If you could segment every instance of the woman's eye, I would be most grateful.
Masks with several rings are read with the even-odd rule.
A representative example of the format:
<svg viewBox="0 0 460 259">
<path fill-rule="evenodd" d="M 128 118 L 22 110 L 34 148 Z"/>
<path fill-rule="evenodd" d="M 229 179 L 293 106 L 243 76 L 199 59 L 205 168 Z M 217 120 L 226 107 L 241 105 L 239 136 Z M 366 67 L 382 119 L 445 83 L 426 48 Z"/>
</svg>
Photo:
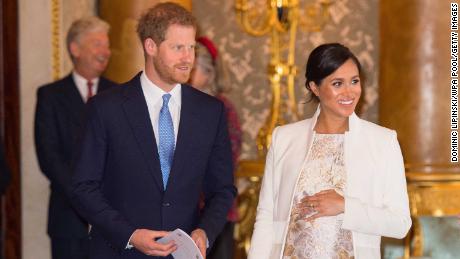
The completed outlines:
<svg viewBox="0 0 460 259">
<path fill-rule="evenodd" d="M 338 81 L 337 82 L 333 82 L 332 86 L 333 85 L 335 87 L 340 87 L 342 84 L 342 82 Z"/>
<path fill-rule="evenodd" d="M 352 84 L 355 85 L 359 83 L 361 81 L 358 79 L 354 79 L 353 81 L 352 79 Z"/>
</svg>

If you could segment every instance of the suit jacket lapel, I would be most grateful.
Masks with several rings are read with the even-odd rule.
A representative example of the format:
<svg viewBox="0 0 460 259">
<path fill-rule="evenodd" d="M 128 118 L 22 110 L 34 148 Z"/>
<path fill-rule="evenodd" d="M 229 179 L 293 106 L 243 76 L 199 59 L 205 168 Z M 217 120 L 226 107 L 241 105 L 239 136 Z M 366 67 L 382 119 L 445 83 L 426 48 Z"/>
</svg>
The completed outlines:
<svg viewBox="0 0 460 259">
<path fill-rule="evenodd" d="M 163 185 L 159 159 L 158 154 L 157 145 L 155 140 L 154 133 L 150 119 L 146 101 L 142 91 L 139 74 L 124 86 L 125 102 L 123 103 L 123 107 L 127 119 L 132 129 L 139 146 L 144 156 L 146 162 L 155 181 L 160 189 L 163 189 Z"/>
<path fill-rule="evenodd" d="M 173 183 L 180 178 L 180 174 L 183 170 L 182 169 L 186 161 L 190 143 L 192 142 L 193 135 L 190 130 L 198 128 L 194 125 L 197 121 L 195 118 L 195 106 L 193 103 L 192 97 L 190 94 L 190 90 L 187 85 L 182 85 L 181 92 L 181 103 L 180 120 L 176 145 L 173 162 L 168 182 L 168 186 L 167 191 L 177 185 Z"/>
<path fill-rule="evenodd" d="M 73 117 L 75 122 L 79 124 L 85 104 L 82 98 L 72 77 L 70 74 L 63 79 L 63 84 L 61 90 L 65 97 L 59 100 L 64 108 L 69 111 L 69 115 Z"/>
</svg>

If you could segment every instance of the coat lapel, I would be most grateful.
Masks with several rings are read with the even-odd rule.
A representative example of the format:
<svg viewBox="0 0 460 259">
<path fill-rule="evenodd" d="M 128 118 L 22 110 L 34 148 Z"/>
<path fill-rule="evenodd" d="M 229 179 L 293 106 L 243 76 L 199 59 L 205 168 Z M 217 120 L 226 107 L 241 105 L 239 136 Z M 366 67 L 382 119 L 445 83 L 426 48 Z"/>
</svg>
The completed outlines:
<svg viewBox="0 0 460 259">
<path fill-rule="evenodd" d="M 284 156 L 288 157 L 284 163 L 282 170 L 284 174 L 279 174 L 280 189 L 279 192 L 282 199 L 277 205 L 279 209 L 277 212 L 276 217 L 283 220 L 289 218 L 292 200 L 294 193 L 297 182 L 302 170 L 311 145 L 311 141 L 313 133 L 310 129 L 311 125 L 309 119 L 296 123 L 296 129 L 291 132 L 291 135 L 296 137 L 289 137 L 289 140 L 279 140 L 288 142 L 283 143 L 283 152 L 287 153 L 279 156 Z"/>
<path fill-rule="evenodd" d="M 69 75 L 62 79 L 63 84 L 61 90 L 65 98 L 59 99 L 63 108 L 69 111 L 69 115 L 73 117 L 73 121 L 79 125 L 81 124 L 81 120 L 82 114 L 85 108 L 85 103 L 81 96 L 81 95 L 73 79 L 72 74 Z M 107 89 L 114 85 L 109 81 L 101 77 L 99 82 L 98 93 Z"/>
<path fill-rule="evenodd" d="M 159 189 L 163 190 L 163 185 L 159 159 L 158 154 L 157 146 L 146 102 L 142 90 L 140 82 L 140 74 L 139 74 L 124 86 L 125 101 L 123 104 L 123 108 L 125 112 L 125 115 L 132 129 L 139 146 L 143 154 L 145 160 L 149 167 L 151 173 Z"/>
<path fill-rule="evenodd" d="M 367 189 L 371 186 L 362 184 L 370 181 L 368 178 L 371 172 L 378 170 L 376 168 L 372 168 L 373 165 L 378 164 L 378 161 L 375 161 L 369 148 L 369 143 L 365 142 L 366 135 L 361 132 L 361 128 L 362 124 L 360 119 L 354 113 L 350 116 L 349 123 L 349 131 L 345 133 L 344 152 L 344 158 L 347 177 L 347 183 L 344 191 L 348 196 L 358 197 L 363 194 L 372 192 Z"/>
<path fill-rule="evenodd" d="M 191 129 L 196 129 L 195 123 L 198 121 L 195 118 L 195 106 L 193 103 L 192 97 L 190 93 L 190 89 L 186 85 L 182 85 L 181 90 L 181 103 L 180 120 L 176 145 L 173 162 L 168 182 L 168 186 L 167 191 L 175 186 L 174 182 L 178 180 L 183 167 L 186 162 L 188 152 L 190 143 L 192 142 L 193 134 L 191 133 Z"/>
<path fill-rule="evenodd" d="M 77 122 L 79 124 L 85 105 L 74 81 L 71 74 L 70 74 L 63 79 L 63 84 L 61 89 L 64 96 L 65 97 L 59 100 L 64 108 L 69 111 L 69 115 L 73 117 L 73 121 Z"/>
</svg>

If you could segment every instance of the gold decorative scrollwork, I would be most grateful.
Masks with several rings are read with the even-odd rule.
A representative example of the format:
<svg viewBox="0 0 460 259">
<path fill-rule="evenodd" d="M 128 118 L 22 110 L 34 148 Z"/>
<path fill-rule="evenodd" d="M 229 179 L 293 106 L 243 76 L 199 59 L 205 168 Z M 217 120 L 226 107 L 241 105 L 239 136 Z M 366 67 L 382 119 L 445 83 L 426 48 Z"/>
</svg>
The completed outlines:
<svg viewBox="0 0 460 259">
<path fill-rule="evenodd" d="M 244 254 L 238 258 L 245 258 L 249 250 L 256 214 L 256 208 L 258 204 L 262 176 L 263 174 L 265 161 L 261 160 L 255 160 L 251 161 L 247 160 L 243 160 L 239 163 L 236 175 L 239 178 L 243 178 L 248 180 L 248 186 L 238 197 L 238 207 L 239 219 L 235 227 L 234 238 L 235 236 L 237 253 L 238 255 L 238 252 Z"/>
<path fill-rule="evenodd" d="M 237 20 L 242 28 L 248 33 L 255 36 L 262 36 L 270 33 L 271 41 L 271 46 L 270 50 L 271 56 L 270 62 L 268 66 L 268 76 L 270 81 L 272 93 L 272 104 L 269 117 L 264 125 L 259 131 L 257 138 L 257 146 L 259 153 L 259 158 L 264 157 L 270 143 L 272 131 L 276 126 L 299 120 L 295 98 L 294 81 L 297 72 L 297 68 L 295 64 L 295 48 L 296 36 L 298 25 L 303 29 L 307 31 L 319 31 L 328 18 L 328 8 L 332 1 L 324 0 L 314 4 L 305 5 L 301 8 L 299 0 L 268 0 L 264 8 L 260 8 L 260 0 L 251 1 L 245 0 L 236 0 L 235 5 Z"/>
<path fill-rule="evenodd" d="M 237 244 L 237 249 L 241 249 L 247 254 L 249 250 L 256 214 L 256 210 L 253 208 L 256 208 L 258 203 L 258 196 L 260 189 L 260 177 L 250 177 L 249 180 L 249 185 L 245 191 L 238 197 L 238 211 L 239 215 L 242 215 L 235 228 L 235 239 L 240 241 Z"/>
</svg>

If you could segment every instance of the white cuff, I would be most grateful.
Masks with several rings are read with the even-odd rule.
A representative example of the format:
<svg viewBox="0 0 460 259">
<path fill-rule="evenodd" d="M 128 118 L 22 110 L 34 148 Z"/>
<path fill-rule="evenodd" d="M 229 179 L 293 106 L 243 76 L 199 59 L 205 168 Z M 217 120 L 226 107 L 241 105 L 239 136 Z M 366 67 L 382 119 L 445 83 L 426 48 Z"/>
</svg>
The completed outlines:
<svg viewBox="0 0 460 259">
<path fill-rule="evenodd" d="M 125 248 L 126 249 L 132 249 L 134 247 L 130 242 L 130 241 L 132 237 L 136 231 L 134 231 L 130 237 Z"/>
</svg>

